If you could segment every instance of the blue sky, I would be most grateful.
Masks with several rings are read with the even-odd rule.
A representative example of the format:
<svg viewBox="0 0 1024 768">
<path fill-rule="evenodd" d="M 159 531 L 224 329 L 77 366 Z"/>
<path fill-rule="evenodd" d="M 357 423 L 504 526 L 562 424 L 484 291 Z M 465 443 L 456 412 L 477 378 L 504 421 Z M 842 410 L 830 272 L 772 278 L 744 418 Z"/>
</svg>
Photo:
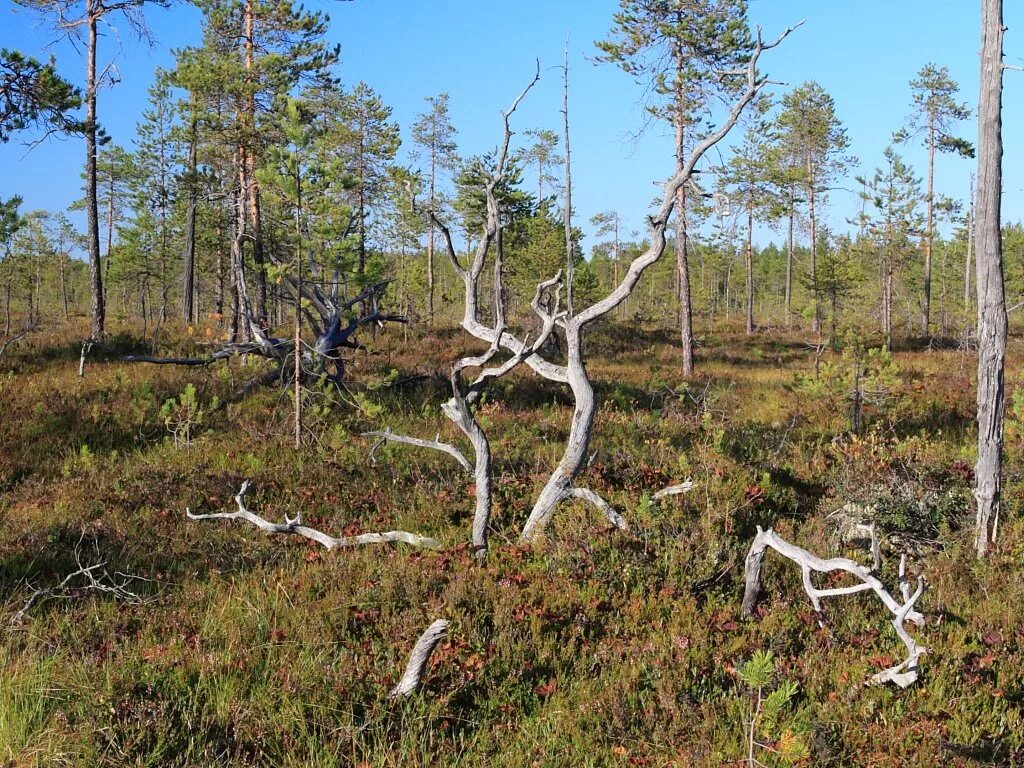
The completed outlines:
<svg viewBox="0 0 1024 768">
<path fill-rule="evenodd" d="M 624 214 L 631 228 L 642 230 L 649 203 L 673 167 L 669 133 L 655 126 L 637 140 L 631 138 L 643 121 L 639 88 L 614 66 L 593 64 L 594 41 L 607 36 L 618 0 L 363 0 L 324 3 L 319 0 L 306 4 L 330 12 L 330 39 L 342 46 L 340 77 L 349 86 L 363 79 L 391 106 L 408 142 L 408 127 L 425 107 L 424 97 L 448 91 L 461 153 L 468 155 L 491 149 L 500 137 L 500 112 L 531 77 L 535 58 L 541 58 L 542 79 L 515 117 L 514 129 L 559 128 L 562 93 L 559 67 L 567 37 L 570 47 L 574 198 L 578 221 L 586 229 L 591 214 L 611 208 Z M 806 22 L 782 46 L 763 55 L 763 72 L 791 86 L 816 79 L 833 95 L 861 173 L 872 174 L 893 131 L 901 126 L 910 107 L 909 82 L 928 61 L 947 66 L 972 108 L 977 97 L 980 3 L 948 0 L 752 0 L 749 14 L 769 38 L 800 19 Z M 100 95 L 100 119 L 118 143 L 129 145 L 156 66 L 171 66 L 171 50 L 200 40 L 200 14 L 189 5 L 177 5 L 169 9 L 153 9 L 147 14 L 157 42 L 151 47 L 132 39 L 126 28 L 108 31 L 101 45 L 101 62 L 114 61 L 121 81 Z M 29 152 L 16 140 L 0 147 L 0 197 L 22 194 L 27 208 L 63 209 L 80 194 L 81 141 L 48 141 Z M 1012 140 L 1024 129 L 1024 73 L 1007 72 L 1004 99 L 1004 219 L 1019 221 L 1024 203 L 1024 144 Z M 0 46 L 56 57 L 61 73 L 79 83 L 84 64 L 78 52 L 66 43 L 51 44 L 54 35 L 30 12 L 7 5 L 0 13 Z M 941 155 L 937 165 L 937 191 L 965 200 L 973 162 Z M 1019 65 L 1024 54 L 1024 3 L 1007 2 L 1007 63 Z M 838 190 L 831 195 L 825 218 L 842 231 L 858 206 L 855 194 Z M 900 150 L 923 177 L 927 154 L 917 146 Z M 974 120 L 963 123 L 961 136 L 976 140 Z M 764 243 L 774 235 L 763 229 L 757 239 Z"/>
</svg>

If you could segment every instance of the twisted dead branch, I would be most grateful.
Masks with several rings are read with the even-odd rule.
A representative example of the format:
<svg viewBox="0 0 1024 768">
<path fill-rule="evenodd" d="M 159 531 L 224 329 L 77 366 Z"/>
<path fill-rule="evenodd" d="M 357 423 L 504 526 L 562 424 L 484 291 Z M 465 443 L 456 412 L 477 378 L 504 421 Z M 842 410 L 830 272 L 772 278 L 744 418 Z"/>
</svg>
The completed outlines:
<svg viewBox="0 0 1024 768">
<path fill-rule="evenodd" d="M 47 599 L 70 599 L 83 594 L 91 592 L 106 594 L 119 601 L 136 604 L 143 602 L 143 598 L 128 588 L 133 582 L 146 580 L 141 577 L 119 572 L 109 573 L 107 569 L 107 562 L 102 560 L 90 565 L 84 565 L 82 559 L 82 544 L 84 537 L 84 532 L 75 547 L 74 557 L 77 570 L 67 575 L 56 586 L 35 588 L 22 607 L 15 613 L 10 622 L 12 626 L 18 626 L 24 619 L 30 609 L 38 603 Z"/>
<path fill-rule="evenodd" d="M 317 338 L 301 355 L 305 363 L 302 370 L 315 378 L 323 373 L 329 363 L 334 364 L 335 372 L 330 378 L 340 383 L 344 376 L 344 362 L 340 353 L 342 349 L 365 349 L 355 339 L 355 335 L 361 328 L 371 325 L 382 327 L 389 322 L 405 323 L 405 316 L 385 313 L 380 309 L 380 300 L 388 285 L 386 280 L 366 288 L 351 300 L 339 303 L 323 293 L 318 286 L 303 283 L 299 292 L 315 311 L 304 310 L 307 321 Z M 251 340 L 227 343 L 208 355 L 193 357 L 161 357 L 153 355 L 126 355 L 95 339 L 85 339 L 81 350 L 79 376 L 84 377 L 87 358 L 94 348 L 121 362 L 194 367 L 205 367 L 230 358 L 251 354 L 273 361 L 278 367 L 276 374 L 267 379 L 291 380 L 290 371 L 294 371 L 295 339 L 271 337 L 252 317 L 247 322 Z M 355 307 L 363 308 L 360 315 L 344 319 Z"/>
<path fill-rule="evenodd" d="M 396 686 L 389 692 L 389 698 L 393 699 L 406 697 L 412 694 L 419 685 L 429 659 L 437 645 L 446 637 L 449 623 L 446 619 L 437 619 L 422 634 L 415 645 L 409 657 L 403 676 Z"/>
<path fill-rule="evenodd" d="M 473 472 L 473 466 L 461 451 L 451 444 L 440 442 L 439 434 L 434 440 L 429 440 L 396 434 L 388 429 L 380 431 L 372 431 L 361 433 L 365 437 L 376 437 L 380 438 L 371 450 L 369 456 L 372 463 L 376 464 L 374 454 L 381 445 L 390 442 L 437 450 L 451 456 L 468 472 Z"/>
<path fill-rule="evenodd" d="M 342 548 L 361 545 L 394 542 L 402 542 L 411 546 L 435 549 L 440 547 L 439 543 L 434 539 L 398 530 L 379 533 L 368 533 L 345 537 L 334 537 L 303 524 L 301 511 L 293 520 L 285 516 L 285 523 L 273 523 L 254 513 L 246 507 L 245 498 L 252 485 L 251 480 L 245 480 L 235 498 L 238 509 L 234 512 L 202 514 L 194 514 L 187 507 L 186 514 L 190 520 L 232 519 L 244 519 L 267 533 L 294 535 L 304 537 L 319 543 L 328 549 Z"/>
<path fill-rule="evenodd" d="M 893 615 L 891 623 L 897 635 L 906 647 L 907 657 L 904 661 L 872 676 L 868 681 L 873 684 L 892 682 L 903 689 L 917 681 L 919 658 L 928 651 L 917 643 L 904 626 L 908 620 L 918 626 L 924 626 L 924 616 L 913 608 L 925 590 L 925 578 L 919 575 L 917 587 L 913 592 L 906 577 L 906 558 L 902 556 L 899 568 L 899 586 L 902 603 L 894 598 L 878 578 L 862 565 L 850 559 L 840 557 L 823 559 L 783 539 L 771 529 L 764 530 L 759 527 L 745 561 L 745 588 L 741 611 L 744 617 L 752 615 L 761 589 L 762 562 L 766 549 L 772 549 L 801 567 L 804 588 L 816 612 L 821 615 L 821 598 L 854 594 L 872 591 Z M 838 571 L 846 572 L 859 579 L 860 583 L 844 587 L 820 589 L 814 586 L 811 576 L 812 572 L 831 573 Z"/>
</svg>

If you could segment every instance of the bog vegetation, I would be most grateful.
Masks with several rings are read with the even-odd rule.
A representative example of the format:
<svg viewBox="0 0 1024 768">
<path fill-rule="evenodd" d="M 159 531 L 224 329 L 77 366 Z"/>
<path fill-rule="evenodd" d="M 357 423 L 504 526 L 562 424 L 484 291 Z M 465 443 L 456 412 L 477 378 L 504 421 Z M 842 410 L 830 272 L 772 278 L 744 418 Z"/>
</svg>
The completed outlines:
<svg viewBox="0 0 1024 768">
<path fill-rule="evenodd" d="M 743 1 L 622 2 L 596 57 L 633 75 L 675 140 L 666 183 L 641 233 L 610 210 L 588 222 L 601 241 L 586 255 L 572 209 L 571 78 L 568 54 L 561 77 L 566 107 L 546 128 L 521 125 L 518 109 L 542 73 L 525 72 L 522 93 L 505 95 L 491 154 L 461 157 L 446 93 L 430 96 L 416 123 L 403 131 L 371 85 L 341 86 L 326 17 L 283 0 L 201 1 L 202 40 L 174 53 L 174 68 L 157 71 L 131 147 L 108 141 L 96 110 L 98 28 L 122 22 L 145 35 L 145 1 L 17 0 L 84 45 L 87 75 L 80 88 L 31 54 L 0 50 L 0 140 L 49 132 L 85 137 L 84 211 L 25 211 L 18 196 L 0 199 L 0 403 L 0 766 L 326 766 L 1015 765 L 1024 763 L 1024 592 L 1021 588 L 1024 530 L 1012 512 L 1024 497 L 1024 414 L 1017 344 L 1006 347 L 1006 298 L 1024 294 L 1024 226 L 999 221 L 998 98 L 982 95 L 978 146 L 964 138 L 974 112 L 944 66 L 927 63 L 907 87 L 908 115 L 886 152 L 858 170 L 832 96 L 813 80 L 783 90 L 768 78 L 773 50 L 799 29 L 760 31 Z M 977 184 L 954 200 L 936 193 L 934 156 L 941 151 L 979 162 Z M 860 187 L 861 213 L 844 228 L 825 226 L 829 190 L 848 177 Z M 986 55 L 1001 79 L 1001 3 L 985 0 Z M 900 155 L 901 143 L 924 141 L 930 164 L 915 170 Z M 780 244 L 756 245 L 758 226 L 776 231 Z"/>
</svg>

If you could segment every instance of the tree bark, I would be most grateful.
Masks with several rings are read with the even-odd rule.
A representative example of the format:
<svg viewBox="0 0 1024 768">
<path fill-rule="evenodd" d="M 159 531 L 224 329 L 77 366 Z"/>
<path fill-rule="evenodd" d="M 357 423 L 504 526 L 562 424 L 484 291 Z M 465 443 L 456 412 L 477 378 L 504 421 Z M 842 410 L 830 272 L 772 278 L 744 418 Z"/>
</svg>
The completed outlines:
<svg viewBox="0 0 1024 768">
<path fill-rule="evenodd" d="M 927 227 L 925 241 L 924 290 L 922 313 L 922 334 L 927 338 L 930 334 L 932 264 L 934 233 L 934 172 L 936 143 L 935 130 L 935 114 L 929 114 L 929 144 L 927 210 Z"/>
<path fill-rule="evenodd" d="M 792 284 L 794 253 L 794 229 L 795 205 L 794 192 L 789 190 L 788 227 L 787 254 L 785 284 L 785 306 L 786 322 L 787 328 L 792 326 L 792 309 L 791 305 L 792 293 Z"/>
<path fill-rule="evenodd" d="M 1003 56 L 1003 0 L 982 0 L 982 46 L 979 108 L 977 238 L 976 272 L 978 303 L 978 386 L 977 394 L 978 458 L 975 471 L 977 512 L 976 521 L 976 550 L 978 557 L 984 557 L 995 539 L 1000 509 L 1004 402 L 1004 364 L 1007 336 L 1007 320 L 1004 285 L 1001 232 L 1002 154 L 1001 120 Z"/>
<path fill-rule="evenodd" d="M 197 167 L 197 127 L 196 120 L 193 116 L 190 127 L 188 158 L 188 174 L 189 182 L 185 229 L 185 244 L 183 262 L 182 313 L 183 321 L 189 325 L 197 321 L 194 304 L 195 282 L 195 269 L 196 221 L 198 194 L 196 177 Z"/>
<path fill-rule="evenodd" d="M 811 279 L 814 307 L 814 315 L 812 325 L 812 331 L 820 335 L 822 327 L 822 316 L 820 302 L 820 295 L 817 276 L 816 227 L 815 192 L 816 181 L 814 173 L 814 165 L 812 157 L 809 153 L 807 159 L 808 183 L 808 207 L 811 263 Z"/>
<path fill-rule="evenodd" d="M 752 335 L 754 331 L 754 312 L 753 307 L 754 299 L 752 231 L 753 227 L 753 198 L 748 199 L 747 212 L 748 225 L 745 252 L 746 286 L 746 320 L 745 329 L 747 335 Z"/>
<path fill-rule="evenodd" d="M 90 272 L 92 321 L 91 332 L 93 338 L 102 339 L 105 328 L 105 309 L 100 260 L 100 241 L 98 217 L 97 178 L 97 79 L 96 64 L 98 40 L 98 21 L 102 13 L 95 0 L 87 0 L 86 9 L 88 21 L 87 74 L 86 97 L 86 181 L 87 244 Z"/>
<path fill-rule="evenodd" d="M 688 259 L 688 236 L 686 224 L 686 184 L 678 186 L 676 194 L 676 240 L 675 244 L 680 305 L 680 326 L 682 353 L 682 374 L 689 377 L 694 371 L 694 361 L 693 350 L 694 344 L 691 289 Z M 685 101 L 683 89 L 683 79 L 684 63 L 682 46 L 678 45 L 675 54 L 676 61 L 675 126 L 675 171 L 677 175 L 683 171 L 685 164 Z"/>
</svg>

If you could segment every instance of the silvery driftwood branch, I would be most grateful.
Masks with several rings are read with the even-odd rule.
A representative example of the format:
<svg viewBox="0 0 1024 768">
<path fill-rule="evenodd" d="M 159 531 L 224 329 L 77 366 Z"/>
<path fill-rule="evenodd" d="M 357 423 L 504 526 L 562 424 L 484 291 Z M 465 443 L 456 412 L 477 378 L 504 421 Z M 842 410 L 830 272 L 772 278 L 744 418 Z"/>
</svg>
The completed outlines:
<svg viewBox="0 0 1024 768">
<path fill-rule="evenodd" d="M 297 535 L 316 541 L 328 549 L 340 548 L 360 545 L 393 542 L 401 542 L 412 546 L 435 549 L 440 547 L 439 543 L 431 538 L 399 530 L 380 533 L 368 533 L 345 537 L 334 537 L 303 524 L 301 513 L 291 520 L 286 516 L 284 523 L 273 523 L 254 513 L 246 507 L 245 498 L 252 485 L 251 481 L 246 479 L 235 498 L 238 509 L 234 512 L 203 514 L 192 514 L 189 508 L 185 510 L 189 519 L 196 520 L 225 519 L 244 519 L 268 533 Z"/>
<path fill-rule="evenodd" d="M 412 694 L 419 685 L 429 659 L 437 645 L 446 637 L 449 623 L 446 619 L 437 619 L 422 634 L 415 645 L 408 659 L 404 674 L 398 684 L 390 691 L 389 698 L 393 699 L 406 697 Z"/>
<path fill-rule="evenodd" d="M 919 645 L 907 631 L 905 625 L 908 620 L 918 626 L 924 626 L 924 616 L 913 608 L 925 590 L 924 576 L 919 576 L 916 589 L 912 592 L 906 577 L 906 557 L 901 558 L 899 569 L 899 585 L 902 602 L 893 597 L 878 578 L 862 565 L 850 559 L 840 557 L 823 559 L 783 539 L 771 529 L 765 530 L 759 528 L 746 558 L 745 567 L 745 589 L 742 606 L 742 616 L 749 616 L 753 613 L 761 588 L 762 561 L 766 550 L 772 549 L 801 567 L 804 588 L 816 612 L 821 613 L 821 598 L 872 591 L 893 615 L 891 623 L 907 651 L 906 660 L 872 676 L 868 681 L 876 685 L 891 681 L 903 689 L 917 681 L 919 658 L 928 650 Z M 818 589 L 812 582 L 812 572 L 831 573 L 843 570 L 858 579 L 860 583 L 845 587 Z"/>
</svg>

